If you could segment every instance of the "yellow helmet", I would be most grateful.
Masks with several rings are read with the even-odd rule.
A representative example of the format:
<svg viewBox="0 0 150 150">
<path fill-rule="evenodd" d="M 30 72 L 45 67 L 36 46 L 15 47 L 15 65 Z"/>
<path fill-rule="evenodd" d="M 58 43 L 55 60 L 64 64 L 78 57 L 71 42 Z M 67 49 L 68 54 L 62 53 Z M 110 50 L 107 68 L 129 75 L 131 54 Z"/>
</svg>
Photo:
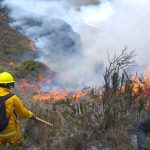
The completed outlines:
<svg viewBox="0 0 150 150">
<path fill-rule="evenodd" d="M 6 72 L 2 72 L 4 73 L 0 73 L 0 84 L 14 83 L 15 82 L 13 77 L 10 73 Z"/>
</svg>

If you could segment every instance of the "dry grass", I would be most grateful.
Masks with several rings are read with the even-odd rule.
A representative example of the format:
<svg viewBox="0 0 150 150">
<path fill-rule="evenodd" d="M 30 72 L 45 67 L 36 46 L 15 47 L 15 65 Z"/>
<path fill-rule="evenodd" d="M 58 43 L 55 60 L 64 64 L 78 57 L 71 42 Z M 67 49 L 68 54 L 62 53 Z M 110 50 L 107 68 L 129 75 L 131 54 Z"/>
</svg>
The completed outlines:
<svg viewBox="0 0 150 150">
<path fill-rule="evenodd" d="M 101 109 L 102 104 L 99 97 L 93 98 L 93 95 L 89 95 L 80 101 L 75 102 L 70 99 L 63 100 L 59 102 L 53 103 L 38 101 L 32 101 L 31 98 L 32 93 L 21 93 L 19 96 L 23 98 L 23 101 L 27 108 L 33 112 L 38 116 L 43 119 L 55 125 L 54 126 L 53 129 L 32 120 L 27 120 L 29 121 L 23 120 L 21 121 L 24 134 L 26 139 L 26 143 L 22 150 L 30 147 L 33 145 L 37 145 L 44 150 L 67 150 L 65 149 L 74 150 L 90 150 L 91 145 L 100 145 L 100 147 L 111 148 L 115 150 L 125 150 L 126 146 L 130 150 L 133 148 L 129 137 L 129 132 L 128 130 L 132 128 L 131 124 L 127 125 L 130 120 L 128 120 L 124 129 L 124 122 L 119 122 L 119 127 L 117 124 L 107 130 L 102 130 L 103 122 L 103 115 Z"/>
</svg>

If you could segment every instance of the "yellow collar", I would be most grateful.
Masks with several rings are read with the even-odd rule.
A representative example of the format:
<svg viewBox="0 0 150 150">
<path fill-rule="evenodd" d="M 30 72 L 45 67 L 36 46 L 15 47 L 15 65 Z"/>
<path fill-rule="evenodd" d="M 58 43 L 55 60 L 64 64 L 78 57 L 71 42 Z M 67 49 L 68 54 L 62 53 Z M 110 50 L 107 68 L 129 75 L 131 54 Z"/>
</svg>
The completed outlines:
<svg viewBox="0 0 150 150">
<path fill-rule="evenodd" d="M 3 96 L 9 93 L 11 93 L 11 90 L 10 90 L 6 88 L 0 87 L 0 96 Z"/>
</svg>

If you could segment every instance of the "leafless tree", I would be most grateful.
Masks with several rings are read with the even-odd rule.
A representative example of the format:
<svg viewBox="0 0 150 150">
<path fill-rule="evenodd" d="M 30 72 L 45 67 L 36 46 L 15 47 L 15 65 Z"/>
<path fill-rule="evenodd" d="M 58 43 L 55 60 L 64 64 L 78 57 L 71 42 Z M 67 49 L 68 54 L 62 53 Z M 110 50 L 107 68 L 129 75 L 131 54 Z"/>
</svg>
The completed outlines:
<svg viewBox="0 0 150 150">
<path fill-rule="evenodd" d="M 135 51 L 130 51 L 129 53 L 126 46 L 121 52 L 121 54 L 117 56 L 118 55 L 114 55 L 114 56 L 111 60 L 108 53 L 108 56 L 109 66 L 107 67 L 104 75 L 104 83 L 103 100 L 104 126 L 105 129 L 110 127 L 117 119 L 117 118 L 119 115 L 119 111 L 123 111 L 121 109 L 125 108 L 123 107 L 125 106 L 123 101 L 125 100 L 120 93 L 120 90 L 124 83 L 125 73 L 124 75 L 124 70 L 128 67 L 134 64 L 135 62 L 134 57 L 135 59 Z"/>
</svg>

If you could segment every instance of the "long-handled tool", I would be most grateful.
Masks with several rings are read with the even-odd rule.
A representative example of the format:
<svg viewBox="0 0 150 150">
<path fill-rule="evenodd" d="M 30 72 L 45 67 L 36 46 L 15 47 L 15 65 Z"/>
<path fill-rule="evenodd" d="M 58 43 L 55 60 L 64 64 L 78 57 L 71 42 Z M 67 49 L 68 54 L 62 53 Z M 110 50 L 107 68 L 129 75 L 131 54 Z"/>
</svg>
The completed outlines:
<svg viewBox="0 0 150 150">
<path fill-rule="evenodd" d="M 36 116 L 34 119 L 37 121 L 38 121 L 42 123 L 51 127 L 53 127 L 53 124 L 50 123 L 46 121 L 41 119 Z"/>
</svg>

